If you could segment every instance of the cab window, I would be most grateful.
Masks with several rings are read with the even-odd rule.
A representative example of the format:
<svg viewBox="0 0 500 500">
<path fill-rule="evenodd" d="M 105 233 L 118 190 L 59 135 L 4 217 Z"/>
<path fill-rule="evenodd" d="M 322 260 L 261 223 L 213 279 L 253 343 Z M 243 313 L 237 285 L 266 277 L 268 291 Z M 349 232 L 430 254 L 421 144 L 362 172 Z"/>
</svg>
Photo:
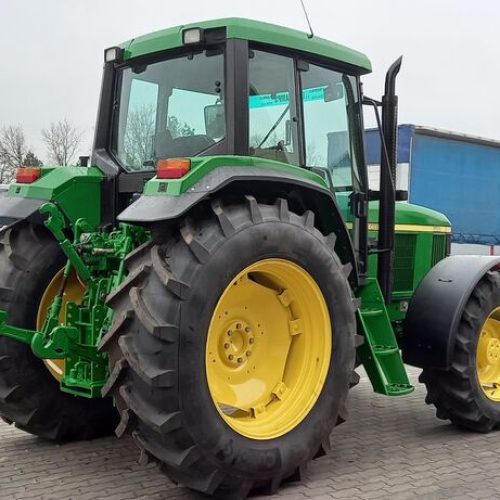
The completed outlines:
<svg viewBox="0 0 500 500">
<path fill-rule="evenodd" d="M 224 54 L 218 51 L 206 51 L 197 53 L 124 68 L 119 73 L 120 83 L 118 97 L 118 117 L 115 122 L 113 151 L 127 171 L 152 170 L 157 159 L 182 156 L 194 156 L 202 154 L 224 138 L 226 130 L 224 99 Z"/>
<path fill-rule="evenodd" d="M 330 173 L 334 189 L 344 191 L 352 190 L 353 180 L 353 174 L 356 170 L 355 165 L 356 161 L 352 145 L 351 129 L 352 117 L 350 117 L 349 95 L 353 93 L 349 77 L 333 70 L 310 64 L 307 71 L 301 72 L 302 92 L 302 101 L 303 105 L 306 161 L 307 166 L 327 169 Z"/>
<path fill-rule="evenodd" d="M 298 164 L 297 132 L 297 109 L 295 95 L 295 66 L 292 58 L 257 50 L 251 50 L 249 64 L 249 139 L 250 155 L 252 155 L 293 164 Z"/>
</svg>

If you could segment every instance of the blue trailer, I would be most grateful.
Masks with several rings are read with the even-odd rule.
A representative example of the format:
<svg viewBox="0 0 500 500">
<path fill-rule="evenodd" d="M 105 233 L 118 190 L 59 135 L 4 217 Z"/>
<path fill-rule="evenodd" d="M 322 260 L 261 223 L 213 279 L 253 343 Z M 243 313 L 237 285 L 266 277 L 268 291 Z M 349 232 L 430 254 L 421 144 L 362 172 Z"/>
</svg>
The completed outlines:
<svg viewBox="0 0 500 500">
<path fill-rule="evenodd" d="M 500 141 L 451 132 L 427 127 L 405 124 L 398 127 L 398 146 L 397 189 L 408 190 L 410 202 L 431 208 L 443 213 L 452 221 L 452 242 L 456 244 L 500 245 Z M 370 188 L 378 189 L 380 149 L 379 130 L 369 128 L 366 132 L 366 155 L 369 166 Z"/>
</svg>

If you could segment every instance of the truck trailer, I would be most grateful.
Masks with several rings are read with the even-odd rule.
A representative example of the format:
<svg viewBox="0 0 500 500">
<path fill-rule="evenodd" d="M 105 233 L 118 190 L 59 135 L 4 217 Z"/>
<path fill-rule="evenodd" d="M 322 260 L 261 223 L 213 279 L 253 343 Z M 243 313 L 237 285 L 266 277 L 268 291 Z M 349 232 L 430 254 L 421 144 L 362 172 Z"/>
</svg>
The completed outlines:
<svg viewBox="0 0 500 500">
<path fill-rule="evenodd" d="M 495 246 L 500 244 L 500 149 L 500 141 L 428 127 L 408 124 L 403 124 L 398 126 L 397 169 L 397 189 L 408 191 L 408 202 L 431 208 L 445 214 L 452 222 L 452 253 L 478 253 L 493 252 Z M 366 134 L 366 153 L 370 186 L 374 188 L 378 185 L 380 154 L 380 137 L 377 129 L 367 129 Z"/>
</svg>

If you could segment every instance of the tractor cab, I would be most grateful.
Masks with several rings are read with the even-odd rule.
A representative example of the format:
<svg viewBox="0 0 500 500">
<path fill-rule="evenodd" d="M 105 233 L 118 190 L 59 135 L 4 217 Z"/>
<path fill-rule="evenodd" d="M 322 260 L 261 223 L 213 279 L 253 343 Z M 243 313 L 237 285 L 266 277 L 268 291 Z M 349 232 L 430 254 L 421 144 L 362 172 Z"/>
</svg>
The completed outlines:
<svg viewBox="0 0 500 500">
<path fill-rule="evenodd" d="M 315 37 L 310 39 L 303 33 L 243 19 L 224 19 L 164 30 L 106 50 L 103 84 L 92 163 L 106 173 L 117 195 L 115 207 L 106 206 L 104 216 L 111 221 L 118 216 L 124 221 L 135 208 L 127 209 L 149 179 L 156 175 L 158 166 L 167 164 L 164 160 L 188 158 L 197 163 L 204 158 L 221 157 L 221 162 L 269 165 L 271 161 L 296 170 L 298 177 L 314 174 L 329 192 L 350 192 L 348 214 L 355 248 L 345 250 L 358 256 L 354 273 L 366 274 L 368 249 L 367 222 L 368 180 L 364 156 L 360 76 L 371 70 L 370 62 L 364 55 L 335 43 Z M 188 173 L 169 162 L 174 168 L 161 170 L 161 177 L 173 179 Z M 276 35 L 283 35 L 280 44 L 275 43 Z M 337 213 L 338 225 L 344 224 Z"/>
</svg>

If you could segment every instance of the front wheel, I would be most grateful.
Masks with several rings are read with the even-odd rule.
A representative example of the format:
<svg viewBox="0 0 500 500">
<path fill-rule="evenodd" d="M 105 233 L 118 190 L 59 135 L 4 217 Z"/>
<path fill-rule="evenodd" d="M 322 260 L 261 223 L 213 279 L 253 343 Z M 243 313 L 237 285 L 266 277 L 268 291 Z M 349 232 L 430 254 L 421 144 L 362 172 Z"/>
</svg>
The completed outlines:
<svg viewBox="0 0 500 500">
<path fill-rule="evenodd" d="M 426 402 L 435 405 L 438 418 L 448 419 L 457 426 L 480 432 L 488 432 L 500 426 L 500 272 L 492 270 L 485 275 L 472 292 L 464 309 L 459 325 L 449 371 L 425 368 L 420 379 L 426 386 L 428 392 Z"/>
<path fill-rule="evenodd" d="M 166 238 L 162 234 L 127 258 L 131 266 L 128 280 L 108 298 L 115 311 L 115 322 L 100 346 L 109 353 L 111 377 L 105 389 L 115 396 L 122 420 L 117 430 L 120 435 L 129 429 L 146 457 L 154 458 L 172 480 L 208 494 L 244 498 L 253 489 L 273 490 L 320 452 L 328 449 L 330 432 L 342 413 L 354 364 L 355 317 L 351 292 L 341 263 L 322 235 L 313 226 L 313 212 L 306 212 L 302 217 L 289 211 L 286 202 L 281 199 L 275 206 L 258 204 L 254 198 L 248 196 L 246 204 L 224 206 L 214 202 L 210 216 L 195 221 L 185 220 L 179 232 Z"/>
</svg>

